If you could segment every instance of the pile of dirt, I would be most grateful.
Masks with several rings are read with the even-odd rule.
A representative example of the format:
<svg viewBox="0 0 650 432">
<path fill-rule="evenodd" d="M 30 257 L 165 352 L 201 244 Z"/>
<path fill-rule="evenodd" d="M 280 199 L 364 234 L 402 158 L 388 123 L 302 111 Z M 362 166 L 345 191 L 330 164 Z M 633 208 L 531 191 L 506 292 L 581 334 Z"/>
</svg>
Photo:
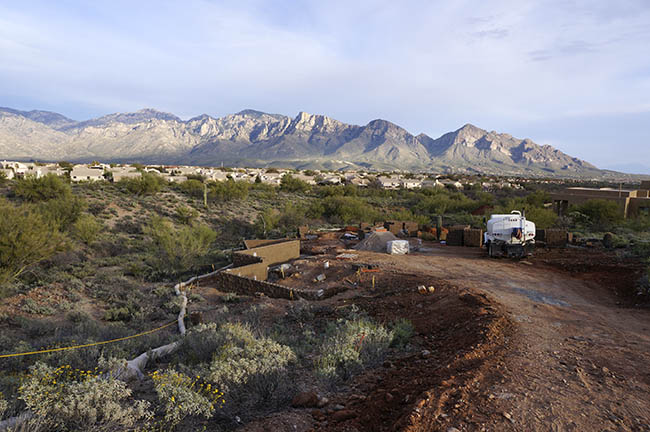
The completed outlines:
<svg viewBox="0 0 650 432">
<path fill-rule="evenodd" d="M 354 247 L 354 249 L 358 250 L 362 250 L 380 252 L 386 252 L 386 246 L 388 241 L 397 240 L 397 237 L 390 232 L 386 231 L 387 232 L 374 232 Z"/>
</svg>

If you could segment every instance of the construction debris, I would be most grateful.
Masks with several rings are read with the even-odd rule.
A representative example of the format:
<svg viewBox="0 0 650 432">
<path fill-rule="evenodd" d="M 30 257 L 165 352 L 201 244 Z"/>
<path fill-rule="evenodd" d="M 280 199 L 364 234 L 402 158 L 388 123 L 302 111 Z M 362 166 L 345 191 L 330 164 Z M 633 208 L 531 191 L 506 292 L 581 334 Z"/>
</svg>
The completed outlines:
<svg viewBox="0 0 650 432">
<path fill-rule="evenodd" d="M 377 231 L 372 233 L 353 248 L 359 250 L 371 251 L 380 252 L 385 252 L 387 247 L 387 243 L 393 240 L 397 240 L 397 237 L 391 233 L 387 231 Z"/>
<path fill-rule="evenodd" d="M 409 242 L 406 240 L 393 240 L 387 242 L 387 252 L 392 255 L 401 255 L 409 253 Z"/>
<path fill-rule="evenodd" d="M 343 253 L 336 256 L 336 259 L 342 260 L 353 259 L 357 259 L 359 255 L 355 254 L 347 253 Z"/>
</svg>

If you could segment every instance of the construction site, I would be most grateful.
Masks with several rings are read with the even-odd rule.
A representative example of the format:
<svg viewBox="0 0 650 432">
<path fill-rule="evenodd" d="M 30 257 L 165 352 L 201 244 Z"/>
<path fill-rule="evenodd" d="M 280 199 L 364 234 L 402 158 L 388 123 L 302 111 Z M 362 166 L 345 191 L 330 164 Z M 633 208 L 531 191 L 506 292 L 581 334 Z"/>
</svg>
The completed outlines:
<svg viewBox="0 0 650 432">
<path fill-rule="evenodd" d="M 539 241 L 534 254 L 518 260 L 488 258 L 482 243 L 483 231 L 461 226 L 439 230 L 444 240 L 424 240 L 404 223 L 387 223 L 380 227 L 362 226 L 314 233 L 304 226 L 296 239 L 245 241 L 245 248 L 233 253 L 231 266 L 199 278 L 196 290 L 209 301 L 216 301 L 224 293 L 236 293 L 250 303 L 267 306 L 259 325 L 266 328 L 289 313 L 295 302 L 316 305 L 315 322 L 335 322 L 345 311 L 356 307 L 380 323 L 407 318 L 415 329 L 406 351 L 390 351 L 380 367 L 368 369 L 342 386 L 326 389 L 307 379 L 298 384 L 300 391 L 289 407 L 242 426 L 241 430 L 264 431 L 320 430 L 325 431 L 443 431 L 650 430 L 650 375 L 646 369 L 650 358 L 650 315 L 638 305 L 648 300 L 639 292 L 637 283 L 645 267 L 636 260 L 627 259 L 599 244 L 586 244 L 559 230 L 538 231 Z M 219 320 L 218 312 L 202 312 L 197 322 Z"/>
</svg>

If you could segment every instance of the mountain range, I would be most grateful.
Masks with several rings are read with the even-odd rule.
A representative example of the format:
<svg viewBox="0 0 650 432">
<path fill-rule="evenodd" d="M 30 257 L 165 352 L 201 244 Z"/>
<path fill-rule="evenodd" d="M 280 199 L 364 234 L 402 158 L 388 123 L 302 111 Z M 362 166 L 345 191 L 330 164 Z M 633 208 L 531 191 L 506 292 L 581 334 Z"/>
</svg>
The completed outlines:
<svg viewBox="0 0 650 432">
<path fill-rule="evenodd" d="M 598 177 L 614 172 L 600 170 L 587 162 L 568 155 L 548 145 L 539 145 L 528 139 L 519 139 L 507 134 L 487 131 L 469 124 L 435 139 L 424 134 L 414 135 L 397 125 L 385 120 L 376 119 L 363 126 L 346 124 L 326 116 L 300 112 L 295 118 L 247 109 L 218 119 L 205 114 L 185 121 L 172 114 L 150 109 L 129 113 L 118 113 L 84 121 L 75 121 L 57 113 L 45 111 L 21 111 L 9 108 L 0 108 L 0 159 L 86 162 L 91 160 L 169 164 L 260 166 L 282 166 L 298 168 L 355 169 L 395 169 L 533 176 Z"/>
</svg>

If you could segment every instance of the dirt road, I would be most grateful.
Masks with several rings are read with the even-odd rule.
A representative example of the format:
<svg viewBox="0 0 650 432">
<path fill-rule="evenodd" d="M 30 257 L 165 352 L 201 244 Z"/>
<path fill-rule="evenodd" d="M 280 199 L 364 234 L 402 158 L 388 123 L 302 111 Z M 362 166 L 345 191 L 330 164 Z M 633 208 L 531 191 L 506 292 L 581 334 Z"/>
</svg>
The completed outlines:
<svg viewBox="0 0 650 432">
<path fill-rule="evenodd" d="M 424 254 L 397 256 L 360 251 L 361 259 L 379 264 L 387 270 L 424 275 L 449 281 L 456 286 L 474 293 L 484 293 L 492 302 L 500 304 L 514 326 L 503 356 L 488 368 L 471 401 L 464 401 L 472 407 L 461 416 L 445 416 L 444 430 L 455 430 L 578 431 L 650 431 L 650 311 L 621 307 L 609 287 L 604 287 L 548 266 L 487 259 L 479 250 L 446 248 L 434 250 Z M 422 418 L 422 424 L 435 424 L 432 419 Z M 435 430 L 441 428 L 439 419 Z"/>
</svg>

